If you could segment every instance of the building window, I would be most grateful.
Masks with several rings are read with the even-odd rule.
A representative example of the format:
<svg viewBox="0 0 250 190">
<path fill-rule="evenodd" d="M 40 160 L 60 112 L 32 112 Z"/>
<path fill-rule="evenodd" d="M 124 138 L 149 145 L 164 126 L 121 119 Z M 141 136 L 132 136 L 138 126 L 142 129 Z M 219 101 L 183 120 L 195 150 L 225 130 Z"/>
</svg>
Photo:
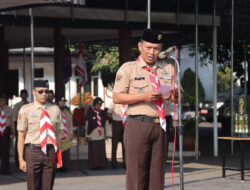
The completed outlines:
<svg viewBox="0 0 250 190">
<path fill-rule="evenodd" d="M 44 76 L 44 69 L 42 68 L 35 68 L 34 71 L 34 78 L 43 78 Z"/>
</svg>

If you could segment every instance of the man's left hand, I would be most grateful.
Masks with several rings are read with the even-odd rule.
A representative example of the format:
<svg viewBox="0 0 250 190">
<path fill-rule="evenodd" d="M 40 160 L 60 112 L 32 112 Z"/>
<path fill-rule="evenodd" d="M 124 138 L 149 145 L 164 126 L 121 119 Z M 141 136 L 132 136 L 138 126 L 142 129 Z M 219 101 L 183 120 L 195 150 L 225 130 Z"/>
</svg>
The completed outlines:
<svg viewBox="0 0 250 190">
<path fill-rule="evenodd" d="M 178 88 L 175 88 L 171 90 L 171 101 L 174 103 L 178 103 Z M 183 93 L 183 89 L 181 89 L 181 96 Z"/>
</svg>

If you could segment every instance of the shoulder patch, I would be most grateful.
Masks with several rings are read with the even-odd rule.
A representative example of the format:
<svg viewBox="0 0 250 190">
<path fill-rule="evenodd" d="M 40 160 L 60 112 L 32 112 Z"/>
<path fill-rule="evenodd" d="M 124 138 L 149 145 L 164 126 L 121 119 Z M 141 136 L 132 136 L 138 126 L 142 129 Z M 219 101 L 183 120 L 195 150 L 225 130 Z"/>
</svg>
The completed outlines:
<svg viewBox="0 0 250 190">
<path fill-rule="evenodd" d="M 116 81 L 119 82 L 122 78 L 124 75 L 125 74 L 123 70 L 118 70 L 116 77 Z"/>
</svg>

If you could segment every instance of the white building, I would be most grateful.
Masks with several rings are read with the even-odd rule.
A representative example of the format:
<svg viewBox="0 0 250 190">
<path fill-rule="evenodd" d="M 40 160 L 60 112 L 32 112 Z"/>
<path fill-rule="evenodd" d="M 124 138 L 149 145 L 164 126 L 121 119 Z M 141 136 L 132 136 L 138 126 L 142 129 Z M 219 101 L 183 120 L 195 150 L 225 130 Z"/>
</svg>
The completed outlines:
<svg viewBox="0 0 250 190">
<path fill-rule="evenodd" d="M 25 54 L 23 53 L 23 49 L 14 49 L 9 51 L 9 70 L 18 70 L 18 92 L 23 89 L 27 89 L 30 96 L 29 96 L 28 100 L 31 101 L 31 97 L 32 92 L 31 85 L 32 84 L 31 77 L 31 67 L 30 52 L 30 48 L 25 48 Z M 51 90 L 55 91 L 54 66 L 53 48 L 35 48 L 34 69 L 35 67 L 34 74 L 34 79 L 42 78 L 49 80 L 49 85 Z M 98 96 L 102 98 L 104 101 L 103 107 L 108 107 L 112 100 L 112 91 L 108 90 L 103 87 L 100 73 L 91 76 L 91 81 L 86 85 L 85 90 L 90 92 L 94 98 Z M 71 104 L 69 100 L 77 94 L 77 76 L 75 76 L 75 68 L 77 60 L 77 57 L 72 57 L 72 75 L 69 82 L 66 83 L 65 88 L 65 98 L 68 100 L 67 105 Z M 21 99 L 15 96 L 11 102 L 10 100 L 10 105 L 13 105 Z M 75 106 L 71 106 L 72 110 Z"/>
</svg>

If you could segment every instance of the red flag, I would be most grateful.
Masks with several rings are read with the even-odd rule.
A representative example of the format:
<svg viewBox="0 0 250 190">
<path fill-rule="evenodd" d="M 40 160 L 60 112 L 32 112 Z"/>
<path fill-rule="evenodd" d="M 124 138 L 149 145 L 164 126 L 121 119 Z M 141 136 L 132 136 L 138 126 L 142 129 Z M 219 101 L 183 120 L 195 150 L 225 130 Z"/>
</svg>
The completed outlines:
<svg viewBox="0 0 250 190">
<path fill-rule="evenodd" d="M 86 57 L 82 48 L 82 45 L 80 45 L 78 56 L 76 68 L 76 70 L 79 74 L 80 76 L 78 86 L 80 87 L 84 86 L 82 85 L 87 82 L 87 76 L 86 61 Z"/>
</svg>

